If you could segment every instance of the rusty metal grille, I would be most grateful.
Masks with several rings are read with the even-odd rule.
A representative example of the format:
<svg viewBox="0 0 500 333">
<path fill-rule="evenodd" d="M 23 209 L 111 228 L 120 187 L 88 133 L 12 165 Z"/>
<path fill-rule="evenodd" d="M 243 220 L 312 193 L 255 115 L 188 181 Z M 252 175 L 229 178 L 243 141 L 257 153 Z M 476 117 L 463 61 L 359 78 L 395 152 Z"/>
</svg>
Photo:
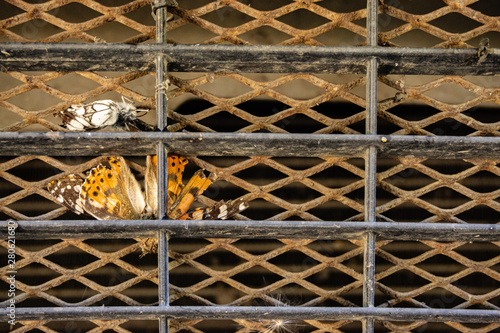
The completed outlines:
<svg viewBox="0 0 500 333">
<path fill-rule="evenodd" d="M 0 215 L 1 224 L 0 257 L 7 258 L 7 220 L 17 220 L 16 326 L 0 321 L 0 330 L 18 332 L 280 332 L 270 327 L 282 318 L 290 332 L 494 332 L 500 330 L 500 186 L 499 103 L 499 11 L 494 0 L 392 1 L 353 0 L 349 1 L 259 0 L 29 1 L 9 0 L 0 3 Z M 70 172 L 83 175 L 109 154 L 124 155 L 138 180 L 144 179 L 146 154 L 159 154 L 159 173 L 165 172 L 165 152 L 187 155 L 189 162 L 186 178 L 201 167 L 220 176 L 196 203 L 205 207 L 221 199 L 243 198 L 251 206 L 233 221 L 93 221 L 77 215 L 58 205 L 46 190 L 47 183 Z M 118 100 L 123 96 L 149 111 L 142 119 L 161 130 L 157 132 L 120 132 L 107 129 L 85 133 L 66 133 L 55 114 L 75 103 L 104 99 Z M 152 237 L 159 240 L 159 253 L 141 257 L 141 240 Z M 7 260 L 2 259 L 0 281 L 1 291 L 9 289 Z M 7 319 L 9 296 L 2 292 L 0 316 Z M 166 198 L 160 180 L 159 198 Z"/>
<path fill-rule="evenodd" d="M 9 1 L 2 1 L 2 14 L 0 28 L 0 42 L 38 42 L 49 43 L 72 42 L 101 43 L 139 43 L 155 40 L 155 19 L 150 15 L 151 9 L 150 0 L 124 1 L 79 1 L 75 2 L 69 1 Z"/>
<path fill-rule="evenodd" d="M 2 126 L 2 131 L 60 131 L 65 129 L 59 126 L 59 122 L 54 115 L 59 110 L 66 109 L 71 105 L 85 100 L 118 99 L 123 95 L 142 107 L 154 108 L 154 76 L 146 72 L 114 73 L 78 72 L 69 73 L 57 72 L 38 73 L 34 75 L 30 73 L 10 72 L 1 74 L 6 85 L 11 85 L 11 88 L 2 92 L 2 102 L 0 109 L 5 116 Z M 131 83 L 137 91 L 127 88 Z M 147 119 L 154 120 L 154 114 L 150 114 Z M 46 101 L 41 106 L 37 101 L 39 100 Z"/>
</svg>

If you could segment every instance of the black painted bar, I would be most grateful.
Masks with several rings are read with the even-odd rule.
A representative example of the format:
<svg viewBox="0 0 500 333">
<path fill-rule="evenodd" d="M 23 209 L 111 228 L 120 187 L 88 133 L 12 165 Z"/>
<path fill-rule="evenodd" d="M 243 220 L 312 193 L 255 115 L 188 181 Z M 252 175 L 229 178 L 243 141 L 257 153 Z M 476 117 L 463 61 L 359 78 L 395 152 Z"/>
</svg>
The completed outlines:
<svg viewBox="0 0 500 333">
<path fill-rule="evenodd" d="M 500 159 L 500 137 L 410 136 L 359 135 L 335 134 L 330 135 L 320 134 L 243 133 L 192 133 L 170 132 L 44 132 L 0 132 L 0 156 L 44 155 L 61 156 L 116 155 L 134 156 L 156 154 L 157 143 L 163 143 L 169 152 L 184 155 L 211 156 L 256 156 L 301 157 L 335 156 L 364 157 L 367 147 L 374 146 L 377 150 L 379 157 L 418 157 L 452 159 L 480 158 L 493 159 Z"/>
<path fill-rule="evenodd" d="M 237 319 L 260 320 L 278 319 L 303 320 L 362 320 L 368 318 L 372 318 L 376 320 L 401 321 L 448 322 L 487 323 L 497 323 L 500 316 L 500 310 L 450 309 L 396 308 L 384 308 L 372 307 L 368 308 L 356 307 L 284 307 L 216 306 L 165 306 L 161 307 L 147 306 L 120 306 L 100 307 L 64 307 L 42 308 L 16 308 L 15 313 L 16 321 L 41 320 L 59 321 L 64 320 L 115 320 L 119 319 L 138 320 L 152 320 L 164 315 L 167 319 L 182 320 L 201 319 L 218 320 Z M 0 313 L 1 318 L 7 318 L 8 308 L 2 307 Z"/>
<path fill-rule="evenodd" d="M 155 60 L 158 55 L 165 55 L 168 62 L 168 71 L 191 72 L 236 72 L 297 73 L 301 72 L 320 73 L 366 73 L 366 66 L 369 60 L 374 57 L 378 58 L 380 74 L 458 75 L 491 75 L 500 73 L 500 51 L 496 49 L 489 49 L 486 57 L 480 60 L 478 49 L 454 48 L 398 48 L 374 46 L 363 47 L 287 46 L 257 45 L 253 46 L 239 45 L 183 45 L 161 44 L 126 44 L 52 43 L 0 43 L 0 70 L 5 71 L 37 70 L 60 71 L 155 71 Z"/>
<path fill-rule="evenodd" d="M 341 239 L 359 239 L 369 232 L 375 233 L 377 238 L 395 240 L 473 241 L 500 241 L 500 224 L 476 224 L 389 222 L 341 222 L 281 221 L 205 220 L 109 220 L 105 221 L 93 220 L 47 220 L 31 221 L 17 221 L 16 239 L 50 239 L 73 238 L 89 238 L 100 239 L 158 237 L 158 230 L 164 230 L 170 238 L 231 238 L 254 239 L 275 239 L 279 238 L 300 239 L 322 239 L 326 240 Z M 8 221 L 0 221 L 0 237 L 6 237 Z"/>
</svg>

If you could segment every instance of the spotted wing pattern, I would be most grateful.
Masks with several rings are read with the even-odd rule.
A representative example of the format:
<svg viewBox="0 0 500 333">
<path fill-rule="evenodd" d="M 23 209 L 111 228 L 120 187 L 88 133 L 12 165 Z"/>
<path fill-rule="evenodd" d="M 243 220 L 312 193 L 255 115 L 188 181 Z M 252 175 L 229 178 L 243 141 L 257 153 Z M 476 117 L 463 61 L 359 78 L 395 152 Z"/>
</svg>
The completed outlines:
<svg viewBox="0 0 500 333">
<path fill-rule="evenodd" d="M 188 182 L 182 189 L 180 193 L 176 199 L 173 203 L 168 209 L 167 213 L 170 218 L 174 219 L 178 219 L 188 211 L 191 205 L 208 187 L 211 184 L 215 181 L 217 175 L 211 173 L 207 178 L 202 170 L 198 170 L 191 178 Z"/>
<path fill-rule="evenodd" d="M 249 207 L 248 203 L 240 199 L 226 201 L 222 200 L 216 203 L 212 206 L 207 208 L 198 208 L 191 212 L 185 214 L 178 219 L 185 220 L 224 220 L 230 218 L 244 210 Z"/>
<path fill-rule="evenodd" d="M 76 175 L 69 175 L 51 182 L 48 186 L 49 192 L 58 202 L 79 214 L 86 213 L 100 220 L 130 219 L 155 218 L 158 206 L 157 195 L 158 182 L 157 177 L 157 156 L 147 156 L 145 180 L 145 190 L 143 194 L 138 182 L 123 158 L 118 156 L 107 157 L 105 162 L 92 169 L 86 179 Z M 184 186 L 182 179 L 185 167 L 188 162 L 183 156 L 171 155 L 167 157 L 167 214 L 172 219 L 196 220 L 201 219 L 227 219 L 249 207 L 247 203 L 241 199 L 226 201 L 220 201 L 207 208 L 200 208 L 188 212 L 191 205 L 217 178 L 213 172 L 207 177 L 202 170 L 198 170 Z"/>
<path fill-rule="evenodd" d="M 167 158 L 167 206 L 171 207 L 178 198 L 181 193 L 183 186 L 182 178 L 185 169 L 185 165 L 189 162 L 183 157 L 175 155 L 169 155 Z"/>
<path fill-rule="evenodd" d="M 106 161 L 90 171 L 90 173 L 82 187 L 80 194 L 81 201 L 85 211 L 96 218 L 101 220 L 124 219 L 140 219 L 145 208 L 146 204 L 139 184 L 130 170 L 125 160 L 121 157 L 108 157 Z"/>
<path fill-rule="evenodd" d="M 215 181 L 217 177 L 215 173 L 210 173 L 208 177 L 204 174 L 203 170 L 198 170 L 191 178 L 186 185 L 183 185 L 182 179 L 185 166 L 188 162 L 185 158 L 176 155 L 172 155 L 167 158 L 168 202 L 168 216 L 172 219 L 192 220 L 211 219 L 228 219 L 249 207 L 247 203 L 240 199 L 229 201 L 219 201 L 211 207 L 205 208 L 199 208 L 189 212 L 188 211 L 192 203 Z"/>
<path fill-rule="evenodd" d="M 84 213 L 84 209 L 82 203 L 80 199 L 80 192 L 85 180 L 77 174 L 71 174 L 58 179 L 53 181 L 48 184 L 48 190 L 51 195 L 61 204 L 66 207 L 78 214 Z"/>
</svg>

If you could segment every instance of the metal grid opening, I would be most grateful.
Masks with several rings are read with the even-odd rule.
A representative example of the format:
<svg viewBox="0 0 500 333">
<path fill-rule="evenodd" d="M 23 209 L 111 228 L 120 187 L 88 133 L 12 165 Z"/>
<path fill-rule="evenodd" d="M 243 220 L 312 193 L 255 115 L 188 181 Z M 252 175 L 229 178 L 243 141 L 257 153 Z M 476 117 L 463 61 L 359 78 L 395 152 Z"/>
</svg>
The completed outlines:
<svg viewBox="0 0 500 333">
<path fill-rule="evenodd" d="M 7 258 L 7 220 L 17 220 L 16 326 L 0 323 L 1 330 L 41 332 L 266 332 L 279 331 L 279 319 L 287 322 L 283 329 L 304 332 L 494 332 L 500 327 L 500 238 L 498 118 L 498 11 L 493 0 L 409 1 L 235 1 L 23 1 L 11 0 L 0 3 L 0 131 L 0 217 L 2 224 L 1 256 Z M 63 174 L 87 172 L 107 155 L 117 154 L 125 156 L 138 180 L 145 176 L 145 155 L 158 154 L 160 174 L 165 171 L 165 151 L 189 156 L 188 175 L 200 168 L 219 174 L 218 180 L 196 203 L 205 207 L 221 199 L 243 198 L 251 206 L 234 221 L 89 221 L 56 204 L 46 190 L 47 183 Z M 66 133 L 55 114 L 74 103 L 104 99 L 118 100 L 123 96 L 149 111 L 142 119 L 164 131 L 156 132 L 110 132 Z M 159 238 L 159 253 L 140 256 L 142 238 Z M 8 266 L 1 266 L 1 287 L 9 290 Z M 7 319 L 9 297 L 2 296 L 0 314 Z M 160 180 L 159 198 L 166 194 Z"/>
</svg>

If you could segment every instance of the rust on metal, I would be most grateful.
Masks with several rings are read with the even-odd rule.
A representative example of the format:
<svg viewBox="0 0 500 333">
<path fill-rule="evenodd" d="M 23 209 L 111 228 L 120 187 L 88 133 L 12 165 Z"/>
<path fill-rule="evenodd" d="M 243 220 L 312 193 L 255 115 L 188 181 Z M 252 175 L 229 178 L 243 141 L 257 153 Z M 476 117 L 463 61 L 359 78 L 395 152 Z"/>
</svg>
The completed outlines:
<svg viewBox="0 0 500 333">
<path fill-rule="evenodd" d="M 366 134 L 366 76 L 299 73 L 196 73 L 168 73 L 168 81 L 156 86 L 154 72 L 0 72 L 0 131 L 65 131 L 54 116 L 71 105 L 97 99 L 127 97 L 138 107 L 150 109 L 146 121 L 155 124 L 155 89 L 165 90 L 168 98 L 168 131 L 263 133 Z M 365 243 L 362 239 L 326 241 L 310 239 L 243 240 L 211 239 L 169 240 L 170 300 L 171 305 L 249 305 L 363 307 L 363 258 Z M 198 167 L 218 175 L 218 181 L 199 200 L 200 205 L 211 205 L 221 197 L 248 201 L 251 207 L 238 217 L 244 220 L 364 221 L 365 213 L 366 159 L 332 156 L 301 158 L 278 158 L 274 156 L 230 157 L 191 156 L 187 173 Z M 69 239 L 53 241 L 20 241 L 16 247 L 18 275 L 16 301 L 19 307 L 133 306 L 158 304 L 158 266 L 154 254 L 140 258 L 140 240 Z M 364 1 L 350 3 L 351 7 L 338 9 L 324 0 L 259 1 L 225 0 L 192 2 L 183 0 L 167 9 L 174 18 L 166 23 L 167 42 L 174 44 L 209 44 L 364 47 L 367 39 L 367 9 Z M 418 240 L 410 241 L 376 240 L 375 307 L 395 307 L 500 310 L 499 242 L 440 242 Z M 500 168 L 494 159 L 440 160 L 410 156 L 376 161 L 376 220 L 397 223 L 411 222 L 497 224 L 500 219 Z M 380 75 L 378 79 L 377 130 L 385 144 L 392 135 L 500 137 L 500 85 L 496 77 L 418 76 Z M 11 0 L 0 22 L 0 42 L 85 43 L 154 43 L 156 32 L 150 0 L 134 0 L 116 5 L 105 5 L 103 1 L 80 0 L 76 2 L 56 0 L 42 2 Z M 474 67 L 499 46 L 493 35 L 499 31 L 498 14 L 490 14 L 476 1 L 444 0 L 424 13 L 407 2 L 380 0 L 378 5 L 381 27 L 376 39 L 380 47 L 421 46 L 443 48 L 478 48 L 478 54 L 470 63 Z M 0 159 L 0 218 L 22 220 L 79 219 L 52 199 L 46 188 L 50 181 L 73 172 L 82 176 L 101 161 L 103 157 L 57 158 L 46 156 L 25 156 Z M 375 323 L 380 331 L 428 331 L 494 332 L 500 324 L 478 324 L 472 328 L 458 322 L 383 322 Z M 308 332 L 361 331 L 361 322 L 307 320 L 291 324 Z M 91 320 L 88 330 L 130 332 L 145 328 L 136 320 Z M 215 323 L 203 320 L 171 321 L 170 331 L 214 332 Z M 238 332 L 267 331 L 269 323 L 241 319 L 224 322 Z M 50 321 L 21 322 L 12 332 L 65 330 Z M 139 180 L 145 176 L 145 160 L 137 158 L 126 159 Z M 83 22 L 67 15 L 64 6 L 82 10 Z M 452 26 L 446 20 L 454 16 L 465 20 L 464 28 Z M 8 266 L 0 267 L 0 280 L 7 284 Z M 0 239 L 0 256 L 8 252 L 8 242 Z M 0 304 L 4 309 L 9 300 L 3 297 Z M 152 323 L 150 331 L 156 331 L 158 323 Z"/>
</svg>

